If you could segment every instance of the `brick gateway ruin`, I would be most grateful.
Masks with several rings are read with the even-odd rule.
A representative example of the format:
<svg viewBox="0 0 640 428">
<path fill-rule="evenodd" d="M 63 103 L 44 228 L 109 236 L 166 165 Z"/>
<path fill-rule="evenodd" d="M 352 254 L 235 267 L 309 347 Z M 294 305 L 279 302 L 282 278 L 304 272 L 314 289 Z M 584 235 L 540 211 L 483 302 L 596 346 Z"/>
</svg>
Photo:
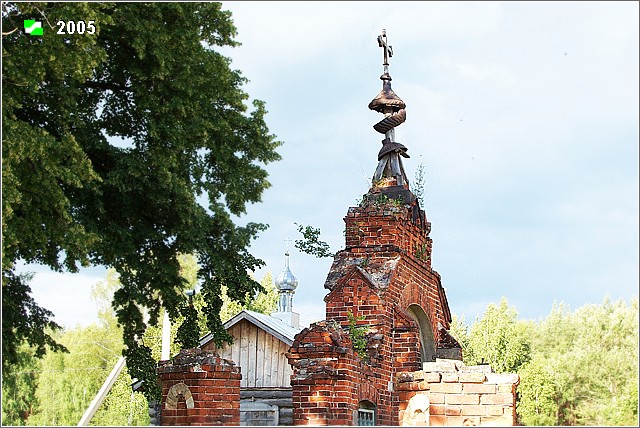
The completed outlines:
<svg viewBox="0 0 640 428">
<path fill-rule="evenodd" d="M 388 61 L 392 53 L 384 32 L 377 40 L 384 53 L 383 88 L 368 107 L 385 115 L 373 128 L 384 135 L 372 186 L 359 206 L 349 208 L 345 219 L 345 249 L 336 254 L 325 283 L 326 320 L 313 324 L 296 335 L 286 356 L 293 371 L 290 382 L 294 425 L 514 425 L 517 375 L 492 373 L 490 366 L 466 366 L 461 363 L 461 347 L 449 333 L 451 316 L 440 276 L 431 266 L 432 241 L 429 235 L 431 226 L 418 200 L 409 187 L 401 157 L 409 157 L 405 146 L 395 141 L 395 128 L 406 120 L 405 104 L 391 89 Z M 174 363 L 164 361 L 159 369 L 163 387 L 162 425 L 236 425 L 240 423 L 240 370 L 231 362 L 204 351 L 190 350 L 178 356 Z"/>
</svg>

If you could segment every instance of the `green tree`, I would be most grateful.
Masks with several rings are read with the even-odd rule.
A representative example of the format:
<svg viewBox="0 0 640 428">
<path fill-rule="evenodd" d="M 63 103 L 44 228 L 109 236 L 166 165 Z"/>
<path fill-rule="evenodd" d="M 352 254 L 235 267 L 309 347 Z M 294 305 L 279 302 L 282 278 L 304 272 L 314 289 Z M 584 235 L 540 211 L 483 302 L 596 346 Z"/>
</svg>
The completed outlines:
<svg viewBox="0 0 640 428">
<path fill-rule="evenodd" d="M 248 273 L 265 264 L 247 251 L 251 241 L 266 225 L 254 223 L 236 227 L 231 217 L 244 214 L 249 203 L 259 202 L 269 183 L 263 165 L 278 160 L 277 143 L 264 122 L 265 105 L 256 99 L 250 112 L 247 105 L 248 95 L 241 89 L 246 80 L 216 48 L 235 45 L 236 31 L 229 11 L 223 11 L 220 3 L 54 3 L 3 2 L 2 9 L 3 30 L 2 259 L 3 290 L 2 313 L 3 362 L 15 360 L 17 347 L 24 339 L 35 346 L 51 345 L 51 336 L 41 337 L 51 315 L 35 305 L 23 280 L 15 272 L 17 261 L 43 264 L 55 270 L 75 272 L 80 266 L 100 265 L 114 268 L 119 273 L 121 286 L 115 293 L 113 303 L 123 334 L 131 376 L 139 378 L 149 377 L 150 349 L 138 341 L 149 323 L 156 325 L 162 306 L 175 318 L 184 302 L 178 254 L 197 254 L 207 327 L 218 344 L 231 340 L 220 322 L 221 288 L 226 285 L 230 299 L 239 300 L 260 288 Z M 95 34 L 58 35 L 52 24 L 59 20 L 95 21 Z M 44 37 L 27 36 L 22 28 L 24 18 L 43 21 Z"/>
<path fill-rule="evenodd" d="M 330 250 L 330 246 L 324 241 L 320 240 L 320 229 L 309 226 L 303 226 L 296 223 L 298 232 L 302 234 L 303 239 L 295 240 L 294 247 L 304 253 L 312 255 L 318 258 L 333 257 L 335 253 Z"/>
<path fill-rule="evenodd" d="M 28 420 L 28 425 L 76 425 L 91 401 L 113 368 L 123 348 L 122 343 L 121 332 L 108 326 L 92 325 L 88 327 L 72 329 L 64 333 L 59 339 L 68 349 L 70 353 L 49 352 L 42 358 L 42 368 L 39 374 L 36 395 L 38 406 Z"/>
<path fill-rule="evenodd" d="M 518 373 L 520 377 L 520 383 L 517 388 L 518 394 L 517 407 L 516 405 L 519 422 L 527 426 L 549 426 L 557 424 L 558 405 L 558 401 L 557 397 L 558 391 L 556 376 L 553 371 L 553 367 L 551 362 L 542 356 L 537 356 L 519 368 Z"/>
<path fill-rule="evenodd" d="M 468 345 L 468 331 L 469 327 L 465 323 L 464 315 L 458 318 L 457 314 L 452 314 L 452 320 L 450 324 L 450 328 L 449 332 L 456 340 L 460 345 L 463 351 L 464 352 Z"/>
<path fill-rule="evenodd" d="M 33 349 L 24 343 L 17 352 L 17 362 L 11 366 L 11 370 L 2 372 L 2 424 L 14 426 L 25 425 L 28 418 L 33 412 L 36 406 L 36 401 L 35 397 L 37 382 L 37 378 L 40 368 L 40 360 L 35 357 Z"/>
<path fill-rule="evenodd" d="M 514 307 L 509 307 L 507 300 L 503 297 L 498 306 L 490 303 L 481 318 L 476 320 L 470 328 L 466 348 L 463 353 L 464 360 L 468 364 L 488 363 L 497 373 L 508 372 L 515 372 L 519 367 L 530 359 L 530 345 L 526 325 L 517 321 L 517 313 Z"/>
<path fill-rule="evenodd" d="M 148 426 L 150 420 L 148 411 L 148 402 L 144 395 L 137 392 L 133 392 L 131 387 L 132 381 L 126 366 L 118 377 L 116 381 L 103 402 L 92 419 L 90 424 L 94 426 Z"/>
<path fill-rule="evenodd" d="M 549 369 L 554 374 L 555 396 L 558 410 L 555 423 L 561 425 L 638 425 L 638 301 L 635 297 L 628 305 L 622 300 L 613 302 L 608 299 L 597 305 L 585 305 L 572 312 L 563 304 L 555 305 L 550 315 L 542 321 L 532 336 L 532 352 L 535 358 L 546 357 Z"/>
<path fill-rule="evenodd" d="M 497 371 L 517 372 L 521 379 L 518 387 L 517 410 L 519 422 L 525 425 L 581 425 L 610 426 L 621 425 L 636 426 L 638 422 L 638 303 L 637 296 L 628 305 L 622 300 L 612 303 L 608 298 L 598 305 L 586 305 L 572 312 L 564 303 L 554 304 L 551 313 L 539 322 L 517 320 L 517 312 L 502 299 L 499 306 L 489 305 L 482 318 L 476 319 L 470 328 L 454 315 L 451 331 L 463 347 L 463 355 L 467 364 L 487 362 Z"/>
<path fill-rule="evenodd" d="M 69 352 L 65 353 L 48 351 L 41 362 L 41 368 L 38 372 L 36 398 L 33 414 L 27 421 L 29 425 L 73 425 L 77 424 L 114 366 L 123 348 L 122 331 L 119 327 L 110 303 L 119 285 L 118 274 L 110 268 L 105 279 L 92 287 L 91 295 L 98 308 L 98 323 L 58 333 L 58 340 L 66 346 Z M 118 377 L 114 385 L 97 411 L 90 423 L 100 425 L 146 425 L 149 421 L 146 398 L 141 393 L 133 393 L 131 389 L 132 380 L 126 366 Z"/>
<path fill-rule="evenodd" d="M 221 310 L 221 319 L 225 322 L 245 309 L 260 313 L 269 314 L 275 311 L 277 307 L 278 295 L 271 272 L 267 272 L 262 279 L 260 283 L 262 287 L 262 291 L 255 295 L 246 295 L 242 302 L 233 301 L 228 296 L 225 289 L 223 289 L 223 306 Z"/>
</svg>

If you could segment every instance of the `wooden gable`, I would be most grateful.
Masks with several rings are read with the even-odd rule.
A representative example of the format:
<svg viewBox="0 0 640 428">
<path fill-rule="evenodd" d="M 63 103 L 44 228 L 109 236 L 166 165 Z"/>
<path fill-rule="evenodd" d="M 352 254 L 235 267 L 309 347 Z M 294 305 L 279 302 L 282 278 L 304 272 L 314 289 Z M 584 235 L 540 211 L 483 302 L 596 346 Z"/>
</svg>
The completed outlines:
<svg viewBox="0 0 640 428">
<path fill-rule="evenodd" d="M 215 351 L 223 358 L 235 362 L 241 369 L 242 378 L 240 388 L 259 388 L 264 387 L 269 388 L 290 387 L 290 378 L 292 370 L 285 355 L 289 350 L 290 346 L 271 333 L 246 319 L 242 319 L 228 328 L 228 332 L 234 339 L 234 343 L 218 349 L 212 341 L 203 345 L 202 349 Z"/>
</svg>

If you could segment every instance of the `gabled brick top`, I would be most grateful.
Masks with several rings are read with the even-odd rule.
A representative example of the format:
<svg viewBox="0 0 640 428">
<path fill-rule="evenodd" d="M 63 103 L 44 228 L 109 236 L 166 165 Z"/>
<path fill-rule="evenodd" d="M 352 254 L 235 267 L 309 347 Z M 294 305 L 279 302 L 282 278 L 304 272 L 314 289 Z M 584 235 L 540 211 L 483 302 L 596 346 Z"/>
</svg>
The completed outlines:
<svg viewBox="0 0 640 428">
<path fill-rule="evenodd" d="M 356 272 L 377 289 L 383 290 L 388 287 L 392 274 L 400 261 L 400 253 L 396 250 L 387 252 L 390 257 L 377 257 L 372 261 L 371 259 L 367 260 L 360 257 L 355 257 L 351 253 L 343 251 L 336 255 L 334 262 L 325 282 L 325 288 L 334 291 L 339 285 L 344 283 L 345 277 L 352 275 Z M 393 257 L 393 253 L 398 254 Z"/>
<path fill-rule="evenodd" d="M 432 336 L 436 346 L 447 349 L 460 347 L 448 333 L 451 317 L 445 292 L 439 275 L 431 266 L 432 241 L 429 235 L 431 226 L 413 193 L 405 186 L 373 187 L 358 207 L 350 207 L 345 218 L 345 248 L 336 255 L 324 285 L 331 292 L 324 298 L 327 305 L 326 319 L 345 325 L 349 315 L 366 318 L 360 323 L 374 326 L 376 330 L 389 335 L 395 328 L 406 328 L 407 323 L 412 324 L 408 311 L 410 307 L 420 307 L 428 318 Z"/>
</svg>

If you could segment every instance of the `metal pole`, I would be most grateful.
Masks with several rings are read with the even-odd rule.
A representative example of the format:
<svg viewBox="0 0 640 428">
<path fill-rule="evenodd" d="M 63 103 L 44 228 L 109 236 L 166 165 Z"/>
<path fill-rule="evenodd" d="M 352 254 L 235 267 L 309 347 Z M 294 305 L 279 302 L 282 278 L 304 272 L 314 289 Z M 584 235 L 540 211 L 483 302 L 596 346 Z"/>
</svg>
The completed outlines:
<svg viewBox="0 0 640 428">
<path fill-rule="evenodd" d="M 126 361 L 124 357 L 120 357 L 109 375 L 83 415 L 77 426 L 87 426 L 101 404 L 112 387 L 125 365 Z"/>
<path fill-rule="evenodd" d="M 170 321 L 168 312 L 165 308 L 162 329 L 162 337 L 161 356 L 161 360 L 170 360 Z"/>
</svg>

